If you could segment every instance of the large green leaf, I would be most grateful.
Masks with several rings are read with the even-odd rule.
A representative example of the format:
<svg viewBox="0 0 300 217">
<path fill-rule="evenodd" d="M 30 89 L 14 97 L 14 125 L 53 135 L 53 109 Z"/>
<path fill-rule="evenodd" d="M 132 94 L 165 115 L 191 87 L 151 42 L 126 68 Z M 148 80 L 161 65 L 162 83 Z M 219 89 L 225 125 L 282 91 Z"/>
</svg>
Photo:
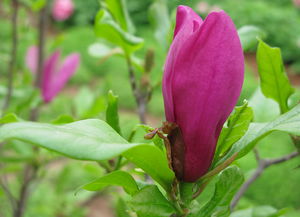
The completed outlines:
<svg viewBox="0 0 300 217">
<path fill-rule="evenodd" d="M 210 216 L 219 217 L 228 217 L 230 214 L 230 203 L 237 190 L 239 189 L 244 180 L 243 175 L 239 168 L 235 166 L 231 166 L 222 171 L 218 176 L 219 178 L 215 186 L 215 191 L 213 197 L 198 211 L 196 215 L 191 215 L 197 217 L 212 217 Z"/>
<path fill-rule="evenodd" d="M 250 106 L 249 108 L 247 102 L 245 102 L 244 105 L 236 107 L 233 113 L 229 118 L 227 123 L 227 127 L 224 127 L 222 130 L 218 141 L 216 155 L 217 156 L 220 154 L 224 153 L 236 142 L 245 134 L 250 124 L 250 123 L 253 118 L 253 112 Z"/>
<path fill-rule="evenodd" d="M 148 174 L 163 187 L 165 188 L 163 189 L 169 190 L 173 181 L 174 177 L 174 173 L 172 171 L 168 166 L 168 162 L 167 159 L 166 154 L 157 147 L 156 146 L 148 145 L 140 145 L 135 147 L 134 147 L 123 153 L 123 156 L 133 163 L 137 166 L 141 168 Z"/>
<path fill-rule="evenodd" d="M 4 125 L 0 127 L 0 141 L 11 139 L 19 140 L 43 147 L 44 148 L 51 150 L 75 159 L 97 161 L 110 159 L 121 154 L 131 148 L 139 144 L 130 144 L 117 133 L 104 121 L 93 119 L 86 119 L 88 120 L 79 121 L 64 125 L 55 125 L 43 123 L 27 122 L 12 123 Z"/>
<path fill-rule="evenodd" d="M 131 205 L 134 210 L 140 215 L 144 217 L 168 217 L 172 214 L 174 213 L 174 209 L 172 205 L 162 194 L 159 190 L 156 185 L 152 185 L 144 188 L 136 194 L 135 194 L 130 202 Z"/>
<path fill-rule="evenodd" d="M 271 48 L 265 43 L 260 39 L 257 52 L 257 57 L 258 69 L 260 77 L 261 83 L 261 88 L 263 93 L 266 97 L 271 98 L 276 101 L 277 101 L 280 107 L 281 113 L 285 113 L 289 110 L 287 102 L 289 97 L 294 91 L 284 70 L 281 54 L 280 48 Z"/>
<path fill-rule="evenodd" d="M 166 156 L 164 152 L 155 146 L 150 144 L 135 144 L 129 143 L 124 139 L 105 122 L 100 120 L 92 119 L 86 119 L 88 120 L 79 121 L 63 125 L 55 125 L 43 123 L 28 122 L 10 123 L 0 127 L 0 141 L 11 139 L 14 139 L 30 143 L 59 153 L 75 159 L 97 161 L 110 159 L 121 154 L 134 164 L 142 169 L 167 190 L 169 189 L 173 180 L 174 176 L 173 172 L 169 169 Z"/>
<path fill-rule="evenodd" d="M 138 188 L 137 184 L 132 176 L 128 173 L 124 171 L 114 171 L 91 182 L 81 187 L 83 189 L 90 191 L 98 191 L 108 186 L 119 186 L 123 187 L 126 192 L 131 195 L 137 193 L 139 189 Z"/>
<path fill-rule="evenodd" d="M 95 23 L 95 32 L 97 36 L 102 38 L 113 44 L 123 48 L 125 52 L 129 54 L 138 49 L 142 47 L 143 43 L 143 39 L 136 37 L 125 31 L 114 21 L 110 13 L 104 9 L 101 9 L 96 16 Z"/>
<path fill-rule="evenodd" d="M 261 39 L 265 38 L 266 34 L 259 28 L 255 26 L 247 25 L 238 29 L 238 33 L 241 41 L 242 46 L 244 51 L 248 51 L 254 49 L 252 48 L 256 48 L 257 42 L 257 37 L 261 38 Z"/>
<path fill-rule="evenodd" d="M 119 124 L 118 106 L 118 96 L 114 95 L 112 91 L 109 91 L 108 96 L 108 103 L 106 111 L 106 121 L 114 130 L 120 134 L 121 132 Z"/>
<path fill-rule="evenodd" d="M 126 1 L 124 0 L 105 0 L 105 2 L 103 2 L 103 6 L 105 7 L 109 10 L 112 15 L 114 19 L 121 27 L 124 30 L 131 33 L 134 31 L 134 27 L 130 19 L 127 8 Z"/>
<path fill-rule="evenodd" d="M 236 153 L 238 154 L 236 159 L 240 158 L 244 156 L 251 151 L 258 141 L 263 138 L 267 135 L 274 131 L 280 131 L 295 135 L 300 136 L 300 104 L 288 112 L 280 116 L 273 121 L 266 123 L 252 123 L 249 128 L 247 132 L 239 141 L 235 143 L 229 151 L 218 163 L 219 164 L 223 163 L 226 160 Z"/>
</svg>

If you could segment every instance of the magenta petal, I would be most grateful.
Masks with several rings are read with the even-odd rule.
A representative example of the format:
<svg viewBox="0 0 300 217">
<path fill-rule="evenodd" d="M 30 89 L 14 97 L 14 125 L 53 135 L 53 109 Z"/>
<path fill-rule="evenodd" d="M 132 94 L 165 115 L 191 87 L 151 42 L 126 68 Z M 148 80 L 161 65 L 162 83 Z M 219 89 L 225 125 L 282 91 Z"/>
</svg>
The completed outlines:
<svg viewBox="0 0 300 217">
<path fill-rule="evenodd" d="M 186 6 L 180 6 L 177 8 L 176 25 L 174 35 L 174 39 L 169 51 L 166 62 L 165 67 L 163 81 L 163 90 L 165 109 L 166 119 L 171 122 L 175 122 L 174 115 L 173 101 L 171 93 L 172 89 L 171 85 L 167 85 L 169 84 L 173 78 L 173 74 L 174 70 L 173 68 L 174 64 L 179 55 L 179 51 L 182 46 L 184 46 L 185 42 L 188 38 L 196 29 L 200 27 L 203 21 L 192 9 Z"/>
<path fill-rule="evenodd" d="M 53 98 L 54 97 L 51 90 L 52 89 L 52 85 L 59 60 L 60 56 L 60 51 L 55 51 L 44 63 L 42 79 L 42 95 L 45 102 L 50 102 Z"/>
<path fill-rule="evenodd" d="M 57 69 L 51 81 L 51 86 L 49 90 L 49 96 L 51 99 L 57 95 L 65 85 L 70 78 L 76 71 L 79 65 L 80 61 L 80 55 L 76 53 L 75 53 L 73 54 L 72 54 L 67 57 L 66 58 L 60 68 Z"/>
<path fill-rule="evenodd" d="M 238 35 L 234 25 L 227 13 L 223 12 L 214 12 L 209 15 L 199 28 L 191 30 L 191 33 L 186 40 L 174 41 L 169 52 L 164 74 L 164 80 L 163 85 L 166 115 L 173 104 L 173 120 L 181 129 L 185 145 L 184 166 L 184 181 L 194 181 L 206 173 L 210 166 L 214 155 L 216 143 L 223 125 L 236 103 L 240 94 L 244 75 L 244 62 L 242 49 Z M 181 31 L 188 31 L 181 28 L 175 38 L 175 40 Z M 173 47 L 180 49 L 174 52 Z"/>
<path fill-rule="evenodd" d="M 38 47 L 36 46 L 32 46 L 28 48 L 26 55 L 25 61 L 26 65 L 30 70 L 31 72 L 35 74 L 37 72 L 38 58 Z"/>
</svg>

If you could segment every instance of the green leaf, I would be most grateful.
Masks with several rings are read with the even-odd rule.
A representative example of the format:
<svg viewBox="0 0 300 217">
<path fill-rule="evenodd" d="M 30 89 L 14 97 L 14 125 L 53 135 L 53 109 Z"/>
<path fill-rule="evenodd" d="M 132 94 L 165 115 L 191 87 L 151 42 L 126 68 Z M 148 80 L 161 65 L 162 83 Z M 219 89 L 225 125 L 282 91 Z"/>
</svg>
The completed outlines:
<svg viewBox="0 0 300 217">
<path fill-rule="evenodd" d="M 239 141 L 235 143 L 226 155 L 217 163 L 218 165 L 222 163 L 236 153 L 238 153 L 236 160 L 244 156 L 251 151 L 258 141 L 274 131 L 279 131 L 284 132 L 295 135 L 300 136 L 300 104 L 288 112 L 280 116 L 273 121 L 266 123 L 251 123 L 247 132 Z"/>
<path fill-rule="evenodd" d="M 245 134 L 249 126 L 251 121 L 253 118 L 253 113 L 252 108 L 248 106 L 248 102 L 246 102 L 241 106 L 237 106 L 234 111 L 229 118 L 227 123 L 227 127 L 223 127 L 223 128 L 220 135 L 217 146 L 216 157 L 217 157 L 221 154 L 227 152 L 227 150 Z"/>
<path fill-rule="evenodd" d="M 127 5 L 125 0 L 105 0 L 105 2 L 103 2 L 103 6 L 107 8 L 108 10 L 112 15 L 114 19 L 121 27 L 125 31 L 133 33 L 134 31 L 134 27 L 130 19 L 129 14 L 127 9 Z"/>
<path fill-rule="evenodd" d="M 30 143 L 59 153 L 75 159 L 97 161 L 110 159 L 119 155 L 131 148 L 139 144 L 130 144 L 117 133 L 104 121 L 93 119 L 86 119 L 88 120 L 79 121 L 63 125 L 55 125 L 43 123 L 28 122 L 12 123 L 4 125 L 0 127 L 0 141 L 14 139 Z"/>
<path fill-rule="evenodd" d="M 215 191 L 213 196 L 198 212 L 195 216 L 200 217 L 228 217 L 230 214 L 230 203 L 236 192 L 240 187 L 244 180 L 243 174 L 238 167 L 234 166 L 230 166 L 221 172 L 218 176 L 219 178 L 215 185 Z"/>
<path fill-rule="evenodd" d="M 34 0 L 31 5 L 31 9 L 35 12 L 37 12 L 44 8 L 44 7 L 46 4 L 46 0 Z"/>
<path fill-rule="evenodd" d="M 106 109 L 106 104 L 105 99 L 104 97 L 100 95 L 98 96 L 87 87 L 82 87 L 76 97 L 74 101 L 75 110 L 78 117 L 81 118 L 89 118 L 94 117 L 98 115 Z"/>
<path fill-rule="evenodd" d="M 271 121 L 275 119 L 279 116 L 280 116 L 280 111 L 277 103 L 273 100 L 265 97 L 262 93 L 259 87 L 257 89 L 253 94 L 249 100 L 249 105 L 252 109 L 254 114 L 254 122 L 266 122 Z"/>
<path fill-rule="evenodd" d="M 126 202 L 121 198 L 119 198 L 116 205 L 116 217 L 131 217 L 128 212 L 128 208 Z"/>
<path fill-rule="evenodd" d="M 238 33 L 241 41 L 242 46 L 244 51 L 248 51 L 253 49 L 256 48 L 257 42 L 257 38 L 259 38 L 264 39 L 266 36 L 265 32 L 263 31 L 259 28 L 255 26 L 247 25 L 238 29 Z"/>
<path fill-rule="evenodd" d="M 146 187 L 141 190 L 136 194 L 135 194 L 130 202 L 130 203 L 132 207 L 138 214 L 138 215 L 142 215 L 144 217 L 168 217 L 172 214 L 173 214 L 175 210 L 170 202 L 166 199 L 155 185 L 151 185 L 151 186 Z"/>
<path fill-rule="evenodd" d="M 123 154 L 123 156 L 150 175 L 151 177 L 166 189 L 169 189 L 173 180 L 174 176 L 173 172 L 168 167 L 167 159 L 165 153 L 155 146 L 148 144 L 130 144 L 116 132 L 104 121 L 93 119 L 88 119 L 63 125 L 55 125 L 43 123 L 28 122 L 12 123 L 4 125 L 0 127 L 0 141 L 14 139 L 30 143 L 59 153 L 75 159 L 97 161 L 110 159 L 119 155 Z"/>
<path fill-rule="evenodd" d="M 95 97 L 95 100 L 94 98 L 93 103 L 89 109 L 85 112 L 83 117 L 85 118 L 89 118 L 99 116 L 100 113 L 105 111 L 106 107 L 106 104 L 105 97 L 101 95 L 97 96 L 99 97 Z"/>
<path fill-rule="evenodd" d="M 262 91 L 265 96 L 274 100 L 278 103 L 282 114 L 289 110 L 287 102 L 291 94 L 294 93 L 294 89 L 292 87 L 284 70 L 283 62 L 282 61 L 281 52 L 279 48 L 271 48 L 265 43 L 260 39 L 257 52 L 257 59 L 258 69 L 260 77 L 261 83 L 261 87 Z"/>
<path fill-rule="evenodd" d="M 112 56 L 116 54 L 123 54 L 121 48 L 115 47 L 116 48 L 109 47 L 109 46 L 102 43 L 96 42 L 98 43 L 91 44 L 88 49 L 88 53 L 93 57 L 98 58 L 102 58 L 102 62 L 103 61 Z"/>
<path fill-rule="evenodd" d="M 91 182 L 81 187 L 83 189 L 90 191 L 99 191 L 108 186 L 119 186 L 123 187 L 126 192 L 131 195 L 135 194 L 139 190 L 137 184 L 132 176 L 128 173 L 124 171 L 114 171 Z"/>
<path fill-rule="evenodd" d="M 60 115 L 60 116 L 55 119 L 56 120 L 51 121 L 52 124 L 65 124 L 74 122 L 75 120 L 72 116 L 68 115 Z"/>
<path fill-rule="evenodd" d="M 149 18 L 150 22 L 154 28 L 155 29 L 155 33 L 154 34 L 156 39 L 166 48 L 168 45 L 168 36 L 171 25 L 167 4 L 165 0 L 155 0 L 152 4 L 149 9 Z"/>
<path fill-rule="evenodd" d="M 0 118 L 0 124 L 3 124 L 10 123 L 23 121 L 21 119 L 17 117 L 14 113 L 9 113 Z"/>
<path fill-rule="evenodd" d="M 260 207 L 256 207 L 240 210 L 236 211 L 231 214 L 230 217 L 277 217 L 282 216 L 278 210 L 270 206 L 258 206 Z"/>
<path fill-rule="evenodd" d="M 74 104 L 76 112 L 79 118 L 83 118 L 88 110 L 90 109 L 93 104 L 94 98 L 94 93 L 87 87 L 82 87 L 79 92 L 76 96 L 74 100 Z"/>
<path fill-rule="evenodd" d="M 109 12 L 103 9 L 101 9 L 96 16 L 95 23 L 95 27 L 94 25 L 96 36 L 100 37 L 117 46 L 122 47 L 127 54 L 131 54 L 133 51 L 137 50 L 143 46 L 143 39 L 136 37 L 125 31 L 115 22 Z"/>
<path fill-rule="evenodd" d="M 135 147 L 134 147 L 123 153 L 123 156 L 136 165 L 142 169 L 149 175 L 165 189 L 168 191 L 171 187 L 174 178 L 174 174 L 172 170 L 168 167 L 168 163 L 167 159 L 166 154 L 157 147 L 152 145 L 140 145 Z"/>
<path fill-rule="evenodd" d="M 106 121 L 114 130 L 120 134 L 121 134 L 121 132 L 119 124 L 118 104 L 118 96 L 113 94 L 114 93 L 110 90 L 108 93 L 108 105 L 106 111 Z"/>
</svg>

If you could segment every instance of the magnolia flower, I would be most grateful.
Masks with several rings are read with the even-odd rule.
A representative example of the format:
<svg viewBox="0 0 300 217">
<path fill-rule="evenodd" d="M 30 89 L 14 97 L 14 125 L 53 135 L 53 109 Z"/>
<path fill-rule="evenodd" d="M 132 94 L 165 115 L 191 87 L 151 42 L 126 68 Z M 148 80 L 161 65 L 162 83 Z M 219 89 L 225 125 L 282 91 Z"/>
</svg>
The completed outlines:
<svg viewBox="0 0 300 217">
<path fill-rule="evenodd" d="M 72 75 L 74 74 L 78 67 L 80 62 L 80 54 L 74 53 L 65 58 L 65 59 L 61 64 L 59 60 L 60 58 L 60 51 L 55 51 L 50 57 L 45 60 L 43 67 L 43 71 L 41 84 L 41 88 L 43 100 L 47 103 L 53 100 L 53 99 L 61 90 L 65 85 Z M 33 46 L 28 49 L 26 57 L 26 65 L 33 73 L 37 73 L 38 57 L 38 48 L 35 46 Z"/>
<path fill-rule="evenodd" d="M 179 132 L 173 133 L 171 137 L 171 152 L 173 168 L 178 179 L 188 182 L 195 181 L 207 172 L 212 162 L 218 138 L 223 125 L 226 120 L 232 111 L 240 95 L 244 77 L 244 61 L 242 47 L 234 24 L 228 15 L 223 11 L 210 13 L 204 21 L 190 8 L 186 6 L 179 6 L 177 10 L 176 25 L 174 33 L 174 38 L 169 51 L 165 65 L 162 88 L 163 92 L 165 109 L 166 121 L 174 123 L 178 126 Z"/>
<path fill-rule="evenodd" d="M 72 0 L 54 0 L 53 6 L 52 9 L 52 15 L 55 20 L 60 21 L 66 20 L 68 18 L 72 15 L 74 9 L 74 5 Z"/>
</svg>

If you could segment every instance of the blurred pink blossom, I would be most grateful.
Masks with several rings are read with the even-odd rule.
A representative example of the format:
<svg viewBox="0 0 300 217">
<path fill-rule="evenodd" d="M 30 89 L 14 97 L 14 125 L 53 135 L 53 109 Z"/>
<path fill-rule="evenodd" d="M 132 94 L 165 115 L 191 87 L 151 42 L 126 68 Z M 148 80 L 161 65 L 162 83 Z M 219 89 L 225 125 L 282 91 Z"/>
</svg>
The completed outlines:
<svg viewBox="0 0 300 217">
<path fill-rule="evenodd" d="M 61 21 L 65 20 L 71 16 L 74 10 L 74 5 L 72 0 L 54 0 L 52 11 L 52 15 L 56 21 Z"/>
<path fill-rule="evenodd" d="M 197 11 L 202 14 L 205 14 L 209 13 L 210 5 L 206 2 L 202 2 L 204 1 L 200 2 L 197 4 Z"/>
<path fill-rule="evenodd" d="M 299 8 L 300 8 L 300 0 L 293 0 L 294 5 Z"/>
<path fill-rule="evenodd" d="M 43 100 L 47 103 L 52 101 L 54 97 L 58 94 L 65 85 L 72 75 L 74 74 L 78 67 L 80 62 L 80 56 L 78 53 L 74 53 L 66 57 L 62 63 L 59 61 L 61 53 L 60 51 L 55 51 L 52 55 L 45 60 L 44 64 L 41 84 L 41 88 Z M 38 57 L 38 49 L 36 46 L 32 46 L 28 49 L 25 61 L 27 66 L 33 73 L 37 73 Z"/>
</svg>

